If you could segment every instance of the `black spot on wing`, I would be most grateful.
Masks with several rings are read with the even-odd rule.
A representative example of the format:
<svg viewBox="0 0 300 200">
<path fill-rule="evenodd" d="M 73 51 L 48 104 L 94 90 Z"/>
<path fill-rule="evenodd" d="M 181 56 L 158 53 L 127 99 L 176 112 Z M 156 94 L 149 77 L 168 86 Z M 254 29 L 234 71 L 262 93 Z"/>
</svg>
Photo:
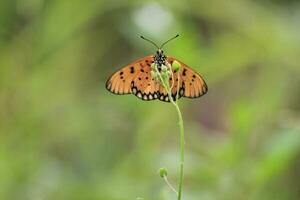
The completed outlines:
<svg viewBox="0 0 300 200">
<path fill-rule="evenodd" d="M 130 68 L 130 72 L 132 75 L 135 71 L 135 70 L 134 66 L 131 66 Z"/>
<path fill-rule="evenodd" d="M 188 70 L 184 69 L 182 73 L 183 76 L 186 76 L 186 71 Z"/>
</svg>

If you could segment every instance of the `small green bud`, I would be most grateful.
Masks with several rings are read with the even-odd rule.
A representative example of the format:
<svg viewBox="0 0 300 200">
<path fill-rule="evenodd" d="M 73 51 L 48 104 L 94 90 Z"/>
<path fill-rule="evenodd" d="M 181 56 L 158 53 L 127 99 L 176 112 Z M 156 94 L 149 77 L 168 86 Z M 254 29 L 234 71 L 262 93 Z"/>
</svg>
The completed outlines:
<svg viewBox="0 0 300 200">
<path fill-rule="evenodd" d="M 172 64 L 172 69 L 176 71 L 177 72 L 181 67 L 181 65 L 178 61 L 174 60 Z"/>
<path fill-rule="evenodd" d="M 163 65 L 161 66 L 162 72 L 166 72 L 168 70 L 167 66 Z"/>
<path fill-rule="evenodd" d="M 161 168 L 160 167 L 159 172 L 160 177 L 165 178 L 163 177 L 167 176 L 167 169 L 165 168 Z"/>
</svg>

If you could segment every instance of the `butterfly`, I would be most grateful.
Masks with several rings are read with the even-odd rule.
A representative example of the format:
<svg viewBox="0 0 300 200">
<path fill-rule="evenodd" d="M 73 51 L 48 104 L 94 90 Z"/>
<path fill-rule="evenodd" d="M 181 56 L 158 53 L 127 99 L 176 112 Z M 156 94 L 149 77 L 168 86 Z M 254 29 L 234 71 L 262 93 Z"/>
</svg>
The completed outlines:
<svg viewBox="0 0 300 200">
<path fill-rule="evenodd" d="M 160 82 L 151 76 L 151 64 L 155 63 L 159 71 L 161 71 L 161 66 L 168 64 L 172 65 L 175 61 L 182 66 L 178 70 L 174 70 L 172 75 L 169 79 L 169 84 L 173 86 L 171 89 L 171 96 L 174 101 L 182 97 L 195 98 L 199 97 L 207 93 L 208 89 L 207 85 L 201 75 L 199 74 L 182 62 L 171 56 L 166 56 L 161 48 L 170 41 L 178 37 L 179 35 L 176 36 L 166 41 L 159 47 L 151 40 L 141 36 L 141 38 L 151 43 L 157 47 L 156 55 L 150 55 L 135 61 L 129 64 L 112 74 L 112 76 L 107 80 L 106 85 L 107 90 L 115 94 L 123 95 L 124 94 L 133 94 L 139 98 L 148 101 L 158 99 L 166 102 L 170 102 L 169 96 L 166 90 Z"/>
</svg>

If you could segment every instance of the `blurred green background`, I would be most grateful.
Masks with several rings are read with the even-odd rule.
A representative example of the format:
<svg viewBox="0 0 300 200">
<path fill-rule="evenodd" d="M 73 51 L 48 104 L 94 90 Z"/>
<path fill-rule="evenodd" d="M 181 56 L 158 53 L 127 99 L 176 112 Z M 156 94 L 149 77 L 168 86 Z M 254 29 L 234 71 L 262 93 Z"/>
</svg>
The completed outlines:
<svg viewBox="0 0 300 200">
<path fill-rule="evenodd" d="M 239 0 L 225 1 L 215 0 L 207 1 L 187 0 L 161 1 L 51 0 L 0 0 L 0 199 L 7 200 L 87 200 L 97 199 L 110 200 L 134 200 L 138 197 L 148 200 L 170 200 L 176 198 L 157 173 L 159 167 L 168 167 L 170 181 L 176 184 L 178 176 L 178 132 L 176 112 L 171 105 L 160 101 L 144 102 L 131 95 L 118 96 L 107 92 L 104 85 L 107 78 L 116 70 L 136 59 L 154 53 L 156 49 L 150 44 L 138 38 L 140 34 L 152 38 L 159 43 L 178 33 L 182 36 L 168 44 L 165 50 L 166 54 L 176 56 L 204 76 L 209 88 L 208 94 L 198 99 L 182 99 L 179 104 L 183 110 L 186 130 L 186 161 L 184 195 L 184 200 L 296 200 L 300 199 L 300 31 L 300 2 L 295 0 L 275 0 L 253 1 Z"/>
</svg>

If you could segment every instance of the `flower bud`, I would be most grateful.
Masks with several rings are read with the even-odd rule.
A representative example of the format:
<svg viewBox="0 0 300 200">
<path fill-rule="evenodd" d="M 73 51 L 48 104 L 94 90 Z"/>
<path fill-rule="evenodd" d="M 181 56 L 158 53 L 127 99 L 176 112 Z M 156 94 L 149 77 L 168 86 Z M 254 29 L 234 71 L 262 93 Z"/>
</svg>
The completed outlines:
<svg viewBox="0 0 300 200">
<path fill-rule="evenodd" d="M 176 71 L 177 72 L 181 67 L 181 65 L 178 61 L 174 60 L 172 64 L 172 69 Z"/>
<path fill-rule="evenodd" d="M 168 70 L 167 66 L 163 65 L 161 66 L 162 72 L 166 72 Z"/>
<path fill-rule="evenodd" d="M 163 177 L 167 176 L 167 169 L 165 168 L 161 168 L 160 167 L 159 172 L 160 177 L 165 178 Z"/>
</svg>

